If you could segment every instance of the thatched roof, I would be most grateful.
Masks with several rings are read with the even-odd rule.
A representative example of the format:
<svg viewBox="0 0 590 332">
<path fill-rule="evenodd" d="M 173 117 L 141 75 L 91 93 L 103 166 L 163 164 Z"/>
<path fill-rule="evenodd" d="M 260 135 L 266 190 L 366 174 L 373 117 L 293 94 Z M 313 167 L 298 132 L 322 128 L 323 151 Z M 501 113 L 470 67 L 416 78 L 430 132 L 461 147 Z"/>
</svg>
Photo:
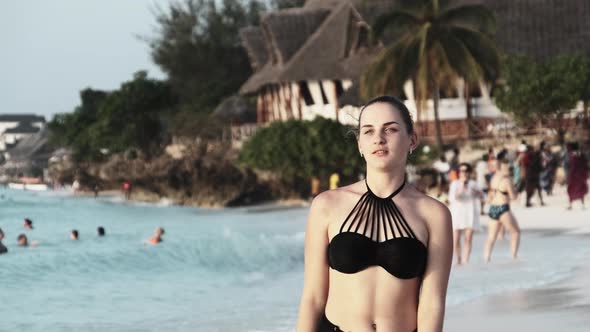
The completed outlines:
<svg viewBox="0 0 590 332">
<path fill-rule="evenodd" d="M 263 34 L 262 29 L 258 27 L 248 27 L 240 30 L 240 35 L 243 45 L 246 50 L 251 62 L 252 68 L 254 71 L 258 71 L 265 65 L 269 58 L 267 49 Z"/>
<path fill-rule="evenodd" d="M 400 2 L 412 0 L 308 0 L 303 8 L 284 10 L 268 14 L 262 18 L 261 28 L 250 28 L 242 32 L 242 40 L 249 54 L 255 72 L 239 91 L 243 94 L 256 93 L 267 85 L 305 80 L 351 79 L 355 82 L 378 51 L 359 47 L 358 42 L 363 22 L 373 23 L 376 17 L 386 12 Z M 590 55 L 590 0 L 459 0 L 463 3 L 478 3 L 487 5 L 496 15 L 498 29 L 496 38 L 500 47 L 509 54 L 520 54 L 543 60 L 559 54 L 581 52 Z"/>
<path fill-rule="evenodd" d="M 260 67 L 260 57 L 254 56 L 263 49 L 260 45 L 255 46 L 254 37 L 241 38 L 249 54 L 254 68 L 259 68 L 242 87 L 240 91 L 243 94 L 255 93 L 266 85 L 287 82 L 318 79 L 347 79 L 358 76 L 360 72 L 375 55 L 363 48 L 359 40 L 363 27 L 367 32 L 369 27 L 363 26 L 362 18 L 349 1 L 340 1 L 330 10 L 322 8 L 307 8 L 291 9 L 268 14 L 262 18 L 260 31 L 264 38 L 269 56 L 264 66 Z M 249 27 L 242 35 L 253 34 L 255 30 Z"/>
</svg>

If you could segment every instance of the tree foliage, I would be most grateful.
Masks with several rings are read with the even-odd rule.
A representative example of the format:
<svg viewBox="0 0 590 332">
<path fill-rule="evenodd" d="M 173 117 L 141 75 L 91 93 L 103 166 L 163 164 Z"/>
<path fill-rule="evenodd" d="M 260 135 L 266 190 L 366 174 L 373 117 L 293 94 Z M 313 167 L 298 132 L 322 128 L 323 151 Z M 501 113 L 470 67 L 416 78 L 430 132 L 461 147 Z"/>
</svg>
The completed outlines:
<svg viewBox="0 0 590 332">
<path fill-rule="evenodd" d="M 587 58 L 577 55 L 562 55 L 539 64 L 526 57 L 510 57 L 504 62 L 503 75 L 503 83 L 496 93 L 496 102 L 499 108 L 504 112 L 510 113 L 520 124 L 542 123 L 556 127 L 560 127 L 560 120 L 564 114 L 576 106 L 577 102 L 584 99 L 584 95 L 588 88 L 586 83 L 590 74 L 590 62 Z"/>
<path fill-rule="evenodd" d="M 326 177 L 333 172 L 337 172 L 346 177 L 355 177 L 362 169 L 364 163 L 358 152 L 357 144 L 351 129 L 335 121 L 319 117 L 311 121 L 301 121 L 273 122 L 270 126 L 260 129 L 243 147 L 240 156 L 240 160 L 247 165 L 258 169 L 279 172 L 283 178 L 288 180 L 307 179 L 313 176 Z"/>
<path fill-rule="evenodd" d="M 148 78 L 146 72 L 139 72 L 134 75 L 133 80 L 123 83 L 119 89 L 111 92 L 88 89 L 81 91 L 81 105 L 77 107 L 73 113 L 57 114 L 48 125 L 53 143 L 58 145 L 71 147 L 77 160 L 99 160 L 104 157 L 106 151 L 113 153 L 120 152 L 130 149 L 137 149 L 147 155 L 157 151 L 160 144 L 164 139 L 163 117 L 167 116 L 175 106 L 177 102 L 168 84 L 164 82 Z"/>
<path fill-rule="evenodd" d="M 364 74 L 361 80 L 361 91 L 365 98 L 380 94 L 389 93 L 401 95 L 404 82 L 413 79 L 418 110 L 422 108 L 426 99 L 433 98 L 437 141 L 440 148 L 443 144 L 442 140 L 438 110 L 439 90 L 444 86 L 454 85 L 458 77 L 465 79 L 467 83 L 477 84 L 482 80 L 493 81 L 497 76 L 499 69 L 499 54 L 494 38 L 496 26 L 494 14 L 484 5 L 463 4 L 455 0 L 419 0 L 408 2 L 403 2 L 391 11 L 379 16 L 373 28 L 376 37 L 395 36 L 394 41 L 385 48 Z"/>
<path fill-rule="evenodd" d="M 186 0 L 182 2 L 172 2 L 166 10 L 160 9 L 155 13 L 158 26 L 157 36 L 148 39 L 153 60 L 166 74 L 175 92 L 180 96 L 183 109 L 193 112 L 210 112 L 221 102 L 223 98 L 235 93 L 252 72 L 245 50 L 240 43 L 239 30 L 244 27 L 258 24 L 260 12 L 266 10 L 265 4 L 259 1 L 223 0 L 220 5 L 214 0 Z"/>
</svg>

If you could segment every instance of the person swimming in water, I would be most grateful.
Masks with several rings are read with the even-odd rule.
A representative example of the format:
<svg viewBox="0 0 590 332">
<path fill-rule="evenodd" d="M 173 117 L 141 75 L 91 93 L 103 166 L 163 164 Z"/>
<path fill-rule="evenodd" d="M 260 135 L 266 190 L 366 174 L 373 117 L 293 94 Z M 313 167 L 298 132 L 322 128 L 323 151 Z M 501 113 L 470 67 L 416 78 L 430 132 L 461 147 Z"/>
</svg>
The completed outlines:
<svg viewBox="0 0 590 332">
<path fill-rule="evenodd" d="M 155 235 L 146 241 L 149 244 L 155 245 L 160 243 L 163 241 L 162 236 L 164 235 L 165 231 L 162 227 L 158 227 L 155 232 Z"/>
<path fill-rule="evenodd" d="M 17 242 L 18 246 L 25 247 L 26 247 L 30 244 L 28 244 L 28 239 L 26 235 L 24 234 L 19 234 L 17 238 Z"/>
<path fill-rule="evenodd" d="M 104 227 L 100 226 L 97 229 L 97 233 L 99 237 L 101 237 L 105 236 L 105 231 Z"/>
<path fill-rule="evenodd" d="M 448 282 L 453 252 L 451 214 L 445 205 L 405 184 L 405 172 L 407 157 L 417 147 L 417 138 L 408 108 L 398 98 L 383 96 L 369 101 L 360 111 L 357 141 L 360 154 L 365 159 L 367 172 L 365 180 L 321 193 L 312 202 L 306 228 L 304 286 L 301 298 L 296 332 L 347 331 L 442 331 Z"/>
<path fill-rule="evenodd" d="M 25 218 L 24 221 L 23 225 L 25 229 L 30 230 L 34 229 L 33 228 L 33 223 L 31 219 L 27 218 Z"/>
<path fill-rule="evenodd" d="M 75 241 L 79 240 L 79 233 L 76 229 L 72 230 L 70 234 L 70 238 L 71 240 L 75 240 Z"/>
</svg>

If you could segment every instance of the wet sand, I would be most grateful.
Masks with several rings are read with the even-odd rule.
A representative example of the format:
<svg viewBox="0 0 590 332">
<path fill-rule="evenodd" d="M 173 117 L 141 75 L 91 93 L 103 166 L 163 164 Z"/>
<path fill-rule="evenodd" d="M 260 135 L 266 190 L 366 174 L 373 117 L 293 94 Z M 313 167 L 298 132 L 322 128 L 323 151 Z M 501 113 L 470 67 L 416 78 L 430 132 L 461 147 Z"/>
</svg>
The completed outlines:
<svg viewBox="0 0 590 332">
<path fill-rule="evenodd" d="M 444 331 L 452 332 L 473 331 L 487 332 L 510 331 L 519 331 L 552 332 L 561 330 L 571 332 L 590 331 L 590 261 L 590 257 L 586 257 L 585 262 L 568 278 L 541 288 L 510 291 L 495 295 L 488 296 L 447 308 Z M 587 237 L 590 245 L 590 210 L 582 210 L 579 202 L 574 203 L 574 210 L 566 211 L 567 199 L 564 188 L 556 188 L 556 194 L 546 200 L 547 206 L 536 206 L 525 210 L 521 198 L 511 206 L 524 232 L 539 232 L 548 235 L 547 245 L 552 245 L 549 236 L 557 232 L 564 236 Z M 535 197 L 532 203 L 538 203 Z"/>
</svg>

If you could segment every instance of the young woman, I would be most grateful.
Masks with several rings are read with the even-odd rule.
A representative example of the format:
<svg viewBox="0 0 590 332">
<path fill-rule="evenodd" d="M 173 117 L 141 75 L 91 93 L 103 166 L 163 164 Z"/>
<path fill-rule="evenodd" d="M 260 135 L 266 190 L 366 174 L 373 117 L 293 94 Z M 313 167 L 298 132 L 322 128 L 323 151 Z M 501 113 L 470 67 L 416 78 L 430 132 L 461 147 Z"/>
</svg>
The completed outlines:
<svg viewBox="0 0 590 332">
<path fill-rule="evenodd" d="M 484 201 L 484 194 L 476 182 L 471 180 L 472 166 L 466 163 L 461 163 L 458 168 L 459 172 L 459 179 L 452 182 L 450 186 L 449 193 L 450 209 L 453 222 L 453 232 L 454 252 L 457 264 L 468 263 L 472 246 L 473 230 L 479 227 L 480 211 L 481 206 L 480 201 Z M 465 242 L 463 248 L 461 248 L 461 238 L 463 234 Z"/>
<path fill-rule="evenodd" d="M 520 230 L 516 220 L 510 209 L 510 200 L 514 200 L 518 197 L 513 188 L 510 173 L 510 163 L 506 160 L 501 160 L 499 170 L 491 180 L 488 194 L 489 210 L 488 237 L 484 251 L 484 258 L 486 262 L 490 261 L 492 249 L 496 240 L 501 226 L 505 227 L 511 234 L 511 249 L 512 257 L 516 260 L 518 251 L 520 239 Z"/>
<path fill-rule="evenodd" d="M 447 287 L 452 257 L 452 233 L 450 212 L 442 203 L 421 193 L 405 183 L 406 158 L 418 144 L 409 112 L 405 105 L 394 97 L 383 96 L 373 99 L 363 107 L 359 120 L 358 146 L 360 154 L 366 161 L 367 175 L 364 181 L 322 193 L 313 200 L 306 229 L 304 286 L 297 325 L 297 332 L 336 331 L 399 331 L 442 332 Z"/>
</svg>

